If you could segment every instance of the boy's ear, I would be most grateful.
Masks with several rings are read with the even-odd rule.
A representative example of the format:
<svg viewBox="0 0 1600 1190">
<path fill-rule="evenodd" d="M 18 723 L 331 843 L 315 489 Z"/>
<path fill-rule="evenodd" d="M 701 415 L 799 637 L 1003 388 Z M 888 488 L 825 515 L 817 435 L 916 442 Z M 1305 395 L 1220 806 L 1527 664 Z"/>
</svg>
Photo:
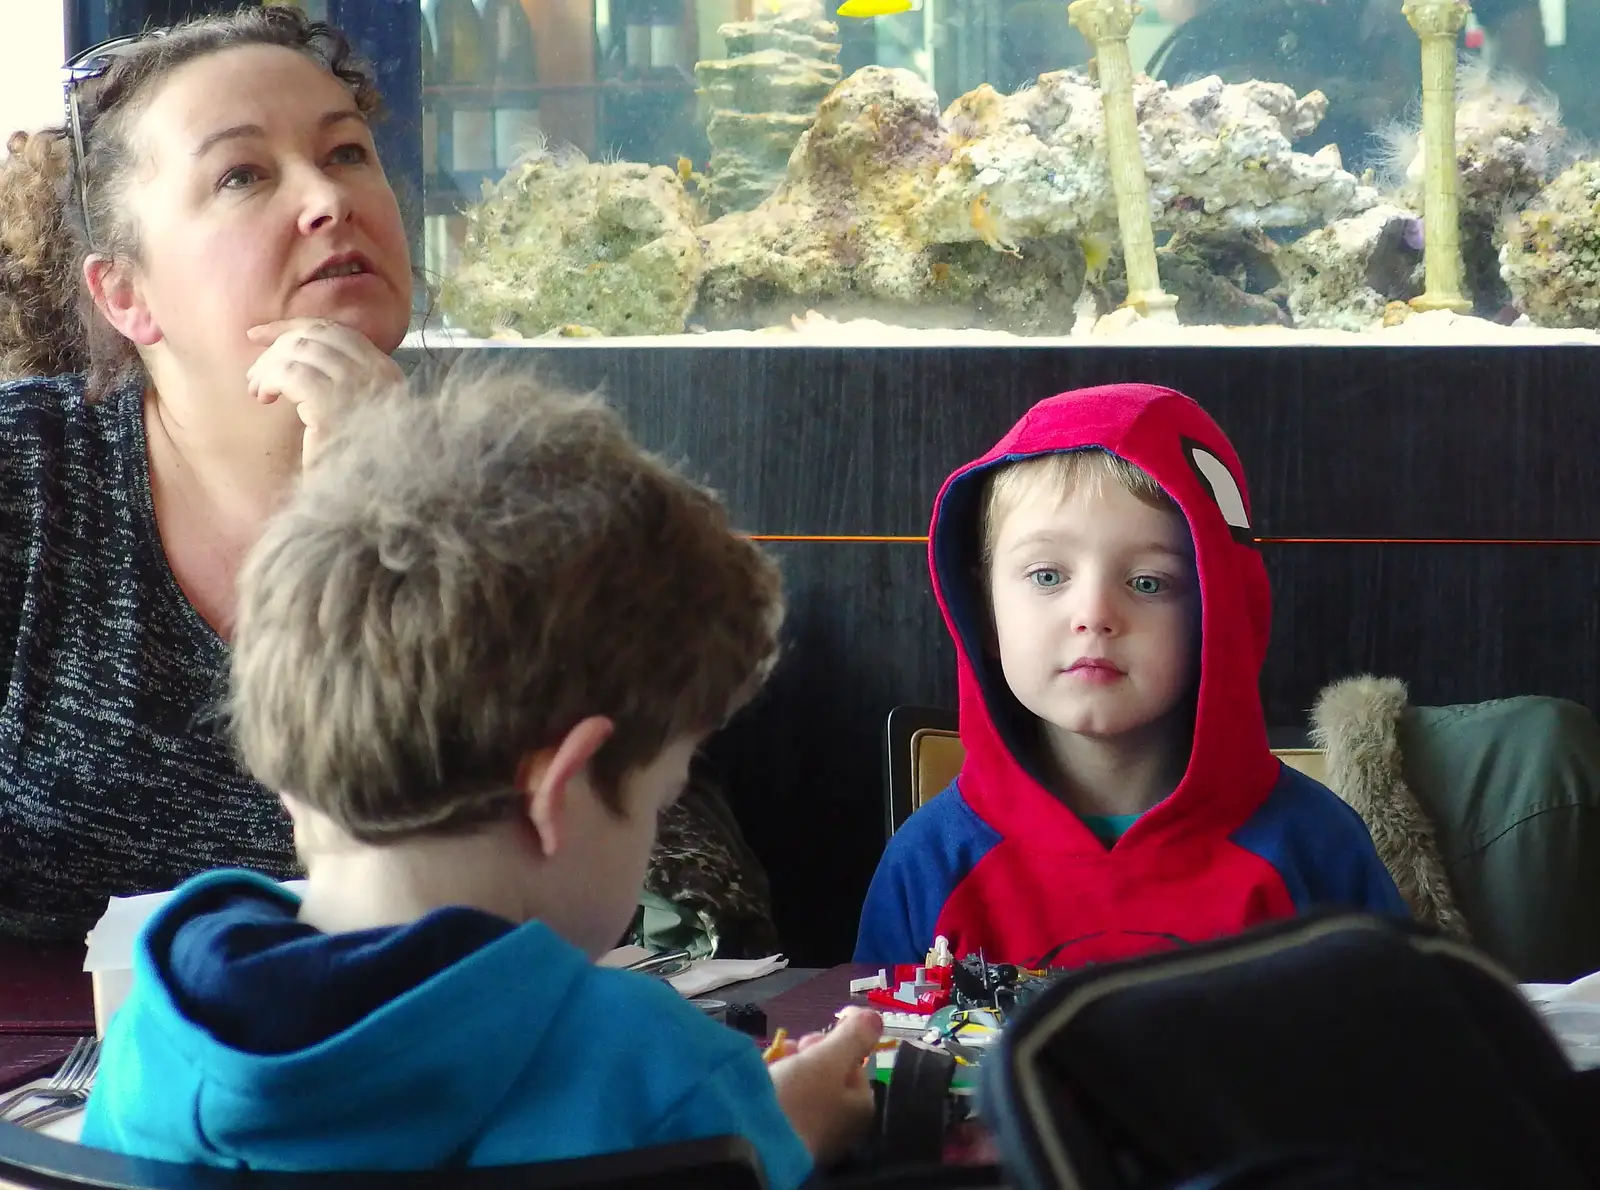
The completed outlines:
<svg viewBox="0 0 1600 1190">
<path fill-rule="evenodd" d="M 614 731 L 614 721 L 600 716 L 591 716 L 579 722 L 555 745 L 524 756 L 518 767 L 516 783 L 524 798 L 524 812 L 538 839 L 541 852 L 547 858 L 555 855 L 564 842 L 569 794 L 575 785 L 587 783 L 587 766 Z"/>
<path fill-rule="evenodd" d="M 163 336 L 128 265 L 97 254 L 91 254 L 83 263 L 83 277 L 94 304 L 101 315 L 113 328 L 136 345 L 148 347 L 160 342 Z"/>
</svg>

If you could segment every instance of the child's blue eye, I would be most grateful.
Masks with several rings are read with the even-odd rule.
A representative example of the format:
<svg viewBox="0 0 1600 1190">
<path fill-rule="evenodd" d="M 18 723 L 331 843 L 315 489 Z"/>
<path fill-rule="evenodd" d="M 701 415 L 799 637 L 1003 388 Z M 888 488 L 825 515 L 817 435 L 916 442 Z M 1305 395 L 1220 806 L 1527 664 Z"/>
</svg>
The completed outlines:
<svg viewBox="0 0 1600 1190">
<path fill-rule="evenodd" d="M 1051 568 L 1042 568 L 1029 572 L 1028 576 L 1035 586 L 1047 589 L 1059 586 L 1063 580 L 1063 576 L 1059 570 Z"/>
<path fill-rule="evenodd" d="M 1137 576 L 1130 580 L 1130 584 L 1136 592 L 1145 595 L 1153 595 L 1160 594 L 1166 587 L 1164 580 L 1154 576 Z"/>
</svg>

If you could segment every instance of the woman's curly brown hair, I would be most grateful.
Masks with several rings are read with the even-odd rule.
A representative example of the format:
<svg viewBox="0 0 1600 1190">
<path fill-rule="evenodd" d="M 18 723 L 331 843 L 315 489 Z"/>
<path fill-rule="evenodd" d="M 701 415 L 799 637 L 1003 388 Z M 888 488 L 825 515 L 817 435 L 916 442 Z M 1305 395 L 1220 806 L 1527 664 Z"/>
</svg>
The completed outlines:
<svg viewBox="0 0 1600 1190">
<path fill-rule="evenodd" d="M 79 85 L 78 97 L 89 210 L 85 218 L 69 129 L 60 126 L 34 134 L 17 132 L 7 141 L 11 156 L 0 164 L 0 378 L 86 372 L 86 398 L 96 401 L 141 367 L 134 346 L 98 316 L 82 282 L 82 265 L 89 252 L 136 261 L 139 241 L 123 199 L 133 161 L 129 143 L 134 120 L 161 80 L 183 65 L 221 51 L 256 44 L 294 49 L 324 67 L 348 88 L 359 112 L 373 120 L 381 100 L 370 68 L 356 56 L 347 38 L 332 25 L 311 20 L 296 7 L 249 6 L 230 14 L 201 18 L 148 37 L 119 52 L 105 76 Z"/>
</svg>

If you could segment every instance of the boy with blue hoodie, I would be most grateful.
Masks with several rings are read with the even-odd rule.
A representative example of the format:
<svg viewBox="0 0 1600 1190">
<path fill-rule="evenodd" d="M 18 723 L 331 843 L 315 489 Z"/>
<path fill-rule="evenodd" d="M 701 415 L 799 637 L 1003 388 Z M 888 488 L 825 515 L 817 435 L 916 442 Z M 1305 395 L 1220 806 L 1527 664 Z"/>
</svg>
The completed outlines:
<svg viewBox="0 0 1600 1190">
<path fill-rule="evenodd" d="M 957 649 L 963 768 L 953 784 L 912 815 L 891 840 L 870 887 L 859 928 L 857 962 L 916 963 L 942 934 L 959 957 L 982 949 L 989 960 L 1036 966 L 1077 966 L 1207 940 L 1322 905 L 1407 913 L 1359 817 L 1327 788 L 1276 760 L 1269 748 L 1257 684 L 1271 629 L 1268 580 L 1252 531 L 1243 473 L 1229 441 L 1196 403 L 1175 391 L 1144 385 L 1117 385 L 1065 393 L 1037 404 L 992 450 L 950 476 L 936 502 L 929 542 L 934 586 Z"/>
<path fill-rule="evenodd" d="M 774 658 L 782 610 L 778 573 L 756 545 L 734 533 L 716 499 L 631 444 L 613 415 L 592 399 L 551 395 L 523 377 L 458 378 L 425 401 L 398 391 L 351 408 L 249 558 L 241 576 L 231 678 L 231 716 L 244 763 L 285 802 L 308 878 L 303 899 L 250 872 L 213 872 L 186 883 L 149 923 L 136 948 L 132 991 L 111 1022 L 81 1136 L 86 1144 L 168 1161 L 277 1170 L 413 1169 L 543 1162 L 735 1133 L 754 1143 L 773 1187 L 790 1189 L 856 1140 L 873 1113 L 863 1065 L 882 1027 L 875 1014 L 856 1012 L 768 1067 L 751 1040 L 714 1022 L 655 977 L 593 965 L 624 934 L 637 902 L 660 812 L 680 794 L 698 743 L 756 691 Z"/>
</svg>

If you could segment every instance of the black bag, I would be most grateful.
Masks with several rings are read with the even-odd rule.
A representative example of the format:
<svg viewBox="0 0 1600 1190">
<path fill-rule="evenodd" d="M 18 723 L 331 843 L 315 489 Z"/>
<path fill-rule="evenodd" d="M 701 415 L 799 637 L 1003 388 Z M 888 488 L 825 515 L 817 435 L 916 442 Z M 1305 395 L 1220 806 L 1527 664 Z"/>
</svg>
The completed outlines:
<svg viewBox="0 0 1600 1190">
<path fill-rule="evenodd" d="M 1279 923 L 1230 939 L 1067 975 L 1011 1020 L 984 1063 L 983 1108 L 1017 1190 L 1313 1190 L 1593 1190 L 1600 1165 L 1600 1071 L 1579 1074 L 1509 976 L 1481 953 L 1414 924 L 1364 915 L 1335 913 Z"/>
</svg>

